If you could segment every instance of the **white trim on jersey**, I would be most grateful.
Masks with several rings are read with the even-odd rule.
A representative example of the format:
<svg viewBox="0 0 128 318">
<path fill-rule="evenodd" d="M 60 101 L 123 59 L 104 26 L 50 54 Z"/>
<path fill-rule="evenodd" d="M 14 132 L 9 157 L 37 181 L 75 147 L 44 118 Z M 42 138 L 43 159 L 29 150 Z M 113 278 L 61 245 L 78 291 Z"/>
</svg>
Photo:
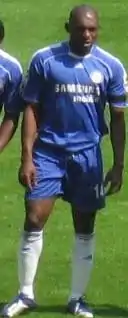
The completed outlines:
<svg viewBox="0 0 128 318">
<path fill-rule="evenodd" d="M 64 43 L 66 43 L 66 41 L 62 41 L 57 43 L 56 43 L 46 47 L 40 49 L 35 52 L 32 56 L 31 60 L 33 60 L 34 57 L 36 57 L 36 55 L 39 55 L 37 54 L 42 53 L 50 50 L 51 49 L 62 47 L 60 46 Z"/>
<path fill-rule="evenodd" d="M 87 58 L 91 56 L 91 53 L 88 54 L 84 56 L 79 56 L 75 54 L 70 51 L 70 47 L 68 51 L 67 49 L 67 52 L 59 53 L 55 52 L 57 53 L 53 52 L 55 53 L 50 55 L 52 56 L 49 56 L 45 59 L 44 59 L 43 63 L 44 61 L 43 65 L 44 65 L 51 59 L 57 56 L 61 56 L 68 55 L 76 59 L 81 60 Z M 40 49 L 34 53 L 30 62 L 31 65 L 31 61 L 39 54 L 44 52 L 49 51 L 52 49 L 61 47 L 63 45 L 61 44 L 67 43 L 68 46 L 68 41 L 62 41 L 60 42 L 59 42 L 55 44 L 51 45 L 47 47 L 42 48 Z"/>
<path fill-rule="evenodd" d="M 9 80 L 11 80 L 11 75 L 9 71 L 4 67 L 1 65 L 0 64 L 0 68 L 4 70 L 8 75 L 9 76 Z"/>
<path fill-rule="evenodd" d="M 122 70 L 124 71 L 124 75 L 126 73 L 125 69 L 123 65 L 119 59 L 111 54 L 111 53 L 108 52 L 98 46 L 96 46 L 96 49 L 108 57 L 112 58 L 110 59 L 116 61 L 122 68 Z"/>
<path fill-rule="evenodd" d="M 0 56 L 1 56 L 7 60 L 13 63 L 18 66 L 21 73 L 22 75 L 23 71 L 21 65 L 17 59 L 6 52 L 4 50 L 0 49 Z"/>
<path fill-rule="evenodd" d="M 91 53 L 88 54 L 83 56 L 78 55 L 70 51 L 69 50 L 68 55 L 76 59 L 82 60 L 91 56 Z"/>
</svg>

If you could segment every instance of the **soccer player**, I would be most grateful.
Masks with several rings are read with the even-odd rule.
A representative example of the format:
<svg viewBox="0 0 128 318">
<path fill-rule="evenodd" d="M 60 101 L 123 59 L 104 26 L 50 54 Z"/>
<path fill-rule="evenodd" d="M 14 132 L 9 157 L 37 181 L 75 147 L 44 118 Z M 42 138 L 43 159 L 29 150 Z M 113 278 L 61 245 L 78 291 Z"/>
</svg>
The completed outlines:
<svg viewBox="0 0 128 318">
<path fill-rule="evenodd" d="M 22 69 L 20 64 L 17 60 L 17 59 L 13 57 L 1 49 L 0 50 L 0 112 L 1 112 L 3 108 L 3 117 L 2 121 L 0 125 L 0 152 L 4 149 L 13 136 L 16 130 L 18 122 L 18 120 L 21 108 L 22 102 L 20 95 L 20 87 L 22 79 Z M 3 22 L 0 19 L 0 42 L 1 44 L 4 38 L 5 32 L 5 31 Z"/>
<path fill-rule="evenodd" d="M 89 318 L 93 317 L 93 313 L 84 299 L 83 296 L 87 289 L 93 263 L 94 247 L 94 228 L 97 211 L 104 207 L 103 167 L 100 146 L 101 139 L 108 131 L 104 118 L 104 111 L 106 103 L 110 111 L 110 135 L 113 152 L 113 160 L 112 167 L 106 178 L 106 185 L 110 182 L 109 195 L 121 189 L 124 158 L 125 134 L 124 111 L 126 104 L 126 74 L 123 66 L 119 60 L 99 47 L 96 43 L 98 28 L 98 14 L 91 6 L 81 5 L 72 9 L 68 22 L 64 25 L 69 35 L 69 40 L 41 49 L 34 54 L 29 67 L 27 82 L 23 93 L 26 104 L 22 125 L 22 154 L 20 172 L 20 182 L 26 187 L 25 202 L 26 216 L 19 254 L 19 292 L 17 297 L 3 309 L 3 315 L 7 317 L 13 317 L 26 309 L 35 307 L 35 300 L 33 285 L 43 244 L 43 228 L 52 211 L 56 199 L 61 196 L 70 203 L 75 233 L 75 238 L 73 254 L 71 291 L 69 297 L 67 309 L 69 313 Z"/>
</svg>

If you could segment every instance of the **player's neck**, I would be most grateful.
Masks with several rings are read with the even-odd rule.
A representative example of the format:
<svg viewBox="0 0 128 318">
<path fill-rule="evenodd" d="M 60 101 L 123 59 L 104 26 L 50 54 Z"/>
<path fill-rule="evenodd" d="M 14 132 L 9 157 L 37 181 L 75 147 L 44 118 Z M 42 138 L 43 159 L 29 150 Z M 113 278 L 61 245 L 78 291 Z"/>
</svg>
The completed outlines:
<svg viewBox="0 0 128 318">
<path fill-rule="evenodd" d="M 89 46 L 85 46 L 83 49 L 79 49 L 79 48 L 73 45 L 73 43 L 69 42 L 70 51 L 74 54 L 80 57 L 83 57 L 91 53 L 93 45 L 93 44 Z"/>
</svg>

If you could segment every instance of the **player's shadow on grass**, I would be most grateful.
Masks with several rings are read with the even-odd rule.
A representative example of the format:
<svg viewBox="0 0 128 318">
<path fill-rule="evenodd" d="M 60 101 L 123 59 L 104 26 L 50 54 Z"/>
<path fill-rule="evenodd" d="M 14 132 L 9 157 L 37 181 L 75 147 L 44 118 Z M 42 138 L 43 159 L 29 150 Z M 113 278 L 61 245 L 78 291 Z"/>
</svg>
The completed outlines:
<svg viewBox="0 0 128 318">
<path fill-rule="evenodd" d="M 95 316 L 96 315 L 100 317 L 111 317 L 115 318 L 117 317 L 121 318 L 128 317 L 128 309 L 127 309 L 113 305 L 106 304 L 100 305 L 96 305 L 92 304 L 91 306 L 92 306 Z M 63 314 L 61 315 L 66 315 L 66 306 L 64 305 L 59 304 L 57 305 L 41 305 L 37 306 L 34 310 L 35 314 L 38 313 L 47 313 L 50 315 L 57 314 L 55 315 Z M 25 312 L 22 316 L 27 313 Z M 28 312 L 29 314 L 29 311 Z"/>
<path fill-rule="evenodd" d="M 39 305 L 35 308 L 32 311 L 33 313 L 37 314 L 38 313 L 42 314 L 44 313 L 48 313 L 50 315 L 57 314 L 55 315 L 60 314 L 64 314 L 65 316 L 66 312 L 66 309 L 64 305 L 59 304 L 57 305 Z M 31 313 L 31 311 L 28 310 L 25 311 L 25 312 L 20 315 L 23 316 L 27 314 L 27 315 Z"/>
<path fill-rule="evenodd" d="M 102 317 L 123 317 L 121 318 L 126 317 L 128 317 L 128 311 L 127 307 L 126 309 L 119 306 L 107 304 L 98 305 L 94 305 L 93 303 L 92 307 L 94 311 L 95 314 Z"/>
<path fill-rule="evenodd" d="M 26 310 L 22 313 L 19 315 L 23 317 L 23 316 L 27 314 L 27 315 L 31 314 L 31 312 L 36 313 L 34 314 L 39 313 L 47 313 L 52 315 L 53 313 L 56 314 L 64 314 L 64 315 L 66 314 L 66 310 L 64 305 L 58 304 L 60 305 L 39 305 L 35 308 L 31 310 Z M 0 306 L 0 318 L 2 314 L 2 311 L 4 307 L 7 303 L 2 303 L 1 301 Z"/>
<path fill-rule="evenodd" d="M 91 304 L 92 309 L 93 307 L 94 314 L 100 317 L 111 317 L 116 318 L 120 317 L 121 318 L 128 317 L 128 309 L 123 308 L 118 306 L 106 304 L 98 305 Z M 66 313 L 66 306 L 61 304 L 55 305 L 51 304 L 53 305 L 39 305 L 34 309 L 31 311 L 37 313 L 47 313 L 50 315 L 56 314 L 60 315 L 59 314 L 65 315 Z M 26 310 L 23 314 L 19 315 L 21 316 L 28 315 L 32 312 Z M 0 303 L 0 312 L 6 304 L 7 303 Z M 0 314 L 1 316 L 1 312 Z"/>
</svg>

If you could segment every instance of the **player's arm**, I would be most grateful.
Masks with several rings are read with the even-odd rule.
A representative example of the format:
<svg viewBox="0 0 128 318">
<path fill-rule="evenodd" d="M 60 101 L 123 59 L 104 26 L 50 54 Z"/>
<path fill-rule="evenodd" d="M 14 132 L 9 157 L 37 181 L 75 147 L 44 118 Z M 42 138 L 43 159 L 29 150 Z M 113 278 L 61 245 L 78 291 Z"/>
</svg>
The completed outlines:
<svg viewBox="0 0 128 318">
<path fill-rule="evenodd" d="M 112 146 L 113 154 L 113 163 L 112 167 L 108 172 L 105 179 L 105 183 L 106 187 L 110 182 L 110 186 L 107 192 L 107 194 L 111 194 L 115 193 L 119 191 L 122 185 L 122 179 L 124 164 L 125 139 L 125 124 L 124 109 L 125 109 L 127 105 L 126 98 L 126 74 L 124 69 L 122 65 L 119 63 L 117 65 L 113 79 L 111 83 L 109 94 L 110 119 L 110 138 Z"/>
<path fill-rule="evenodd" d="M 22 156 L 21 160 L 24 162 L 25 161 L 32 161 L 32 154 L 33 146 L 37 133 L 37 128 L 38 124 L 37 119 L 37 106 L 35 105 L 28 104 L 25 109 L 23 114 L 23 118 L 21 128 L 21 140 Z"/>
<path fill-rule="evenodd" d="M 120 168 L 121 169 L 123 169 L 124 165 L 124 160 L 125 142 L 126 137 L 125 126 L 125 121 L 124 112 L 124 108 L 119 108 L 121 109 L 114 107 L 110 107 L 110 135 L 113 152 L 113 165 Z"/>
<path fill-rule="evenodd" d="M 25 111 L 24 109 L 21 131 L 21 155 L 22 153 L 21 162 L 21 166 L 19 175 L 19 179 L 21 184 L 30 188 L 31 188 L 35 185 L 36 181 L 36 172 L 32 157 L 33 147 L 37 133 L 38 121 L 38 106 L 40 102 L 40 98 L 42 86 L 42 82 L 43 80 L 40 74 L 40 65 L 38 57 L 34 57 L 31 62 L 28 72 L 27 76 L 27 80 L 23 91 L 23 98 L 26 104 Z"/>
<path fill-rule="evenodd" d="M 10 114 L 6 113 L 3 118 L 2 122 L 0 126 L 0 152 L 4 151 L 3 150 L 12 138 L 16 130 L 18 123 L 18 116 L 14 118 L 15 117 L 10 116 Z"/>
<path fill-rule="evenodd" d="M 21 105 L 22 103 L 20 95 L 20 87 L 22 79 L 22 70 L 20 64 L 14 71 L 12 68 L 11 80 L 10 78 L 6 84 L 5 91 L 4 110 L 4 114 L 0 127 L 0 152 L 3 150 L 12 138 L 16 130 L 21 109 Z"/>
</svg>

